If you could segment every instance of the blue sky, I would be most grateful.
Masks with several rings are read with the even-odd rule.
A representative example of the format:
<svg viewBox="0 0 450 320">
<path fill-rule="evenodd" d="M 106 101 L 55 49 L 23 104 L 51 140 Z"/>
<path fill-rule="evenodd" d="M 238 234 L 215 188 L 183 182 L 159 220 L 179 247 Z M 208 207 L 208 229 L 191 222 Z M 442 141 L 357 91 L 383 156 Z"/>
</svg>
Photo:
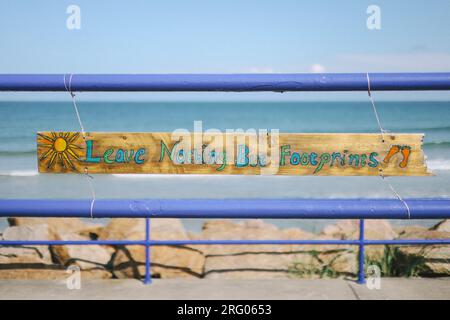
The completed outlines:
<svg viewBox="0 0 450 320">
<path fill-rule="evenodd" d="M 10 1 L 0 0 L 0 73 L 237 73 L 260 72 L 417 72 L 450 71 L 450 0 L 411 1 L 349 0 L 344 1 L 230 0 L 222 1 L 200 0 L 128 1 L 60 1 Z M 364 93 L 292 93 L 288 94 L 256 93 L 248 94 L 198 93 L 106 94 L 80 94 L 80 99 L 106 99 L 199 100 L 206 99 L 219 100 L 236 99 L 301 100 L 366 99 Z M 450 93 L 413 93 L 378 93 L 379 99 L 439 99 L 450 100 Z M 70 30 L 66 27 L 67 7 L 73 3 L 81 8 L 81 30 Z M 381 8 L 381 30 L 370 30 L 366 27 L 367 7 L 373 3 Z M 62 94 L 45 94 L 1 93 L 0 99 L 62 99 Z"/>
</svg>

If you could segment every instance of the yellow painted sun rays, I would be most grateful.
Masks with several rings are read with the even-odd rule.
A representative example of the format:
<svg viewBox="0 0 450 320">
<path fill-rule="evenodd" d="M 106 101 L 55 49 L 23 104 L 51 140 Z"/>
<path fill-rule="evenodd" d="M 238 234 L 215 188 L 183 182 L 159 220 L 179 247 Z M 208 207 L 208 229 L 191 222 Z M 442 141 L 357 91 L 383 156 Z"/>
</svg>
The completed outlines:
<svg viewBox="0 0 450 320">
<path fill-rule="evenodd" d="M 76 151 L 82 149 L 73 143 L 79 136 L 78 132 L 74 133 L 68 132 L 58 132 L 60 133 L 51 132 L 50 136 L 38 133 L 38 135 L 44 142 L 40 146 L 49 148 L 42 155 L 39 160 L 49 159 L 47 165 L 48 168 L 50 168 L 58 162 L 63 168 L 69 167 L 76 171 L 73 160 L 78 160 L 79 156 Z"/>
</svg>

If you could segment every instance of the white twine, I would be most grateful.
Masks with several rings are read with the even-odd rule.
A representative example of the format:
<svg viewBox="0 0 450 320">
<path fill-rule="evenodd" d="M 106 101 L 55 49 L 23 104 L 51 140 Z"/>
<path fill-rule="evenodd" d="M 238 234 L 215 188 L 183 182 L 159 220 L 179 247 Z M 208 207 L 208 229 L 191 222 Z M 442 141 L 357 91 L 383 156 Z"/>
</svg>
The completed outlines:
<svg viewBox="0 0 450 320">
<path fill-rule="evenodd" d="M 66 82 L 66 76 L 64 73 L 64 85 L 66 90 L 70 95 L 72 99 L 72 102 L 74 109 L 76 115 L 80 126 L 83 138 L 84 139 L 86 139 L 85 134 L 84 126 L 83 126 L 79 112 L 77 107 L 75 94 L 72 92 L 71 87 L 73 74 L 70 74 L 69 83 L 67 87 Z"/>
<path fill-rule="evenodd" d="M 371 89 L 369 73 L 366 73 L 368 86 L 368 95 L 371 102 L 372 106 L 378 126 L 380 130 L 382 140 L 383 144 L 385 142 L 384 135 L 387 131 L 383 129 L 381 123 L 376 107 L 374 99 L 371 93 Z M 380 169 L 380 176 L 382 180 L 386 182 L 392 192 L 397 198 L 398 200 L 402 202 L 406 209 L 408 217 L 408 219 L 411 219 L 411 215 L 409 206 L 406 202 L 396 190 L 384 175 L 382 169 Z"/>
<path fill-rule="evenodd" d="M 86 140 L 86 137 L 84 128 L 77 106 L 76 101 L 76 97 L 72 90 L 72 82 L 73 74 L 70 74 L 68 85 L 66 83 L 66 74 L 64 74 L 64 79 L 63 77 L 64 84 L 66 91 L 70 94 L 75 113 L 78 120 L 82 135 L 83 139 Z M 96 198 L 95 190 L 93 185 L 91 181 L 92 178 L 93 180 L 93 176 L 89 175 L 87 166 L 86 168 L 85 166 L 85 175 L 88 182 L 89 188 L 91 192 L 92 198 L 90 206 L 90 217 L 94 219 L 93 211 Z"/>
<path fill-rule="evenodd" d="M 381 135 L 382 140 L 383 144 L 385 141 L 384 137 L 384 133 L 387 132 L 387 131 L 383 129 L 381 123 L 376 107 L 375 102 L 371 93 L 371 87 L 369 73 L 366 73 L 368 86 L 368 95 L 371 102 L 372 106 L 376 119 Z"/>
<path fill-rule="evenodd" d="M 411 214 L 410 209 L 407 203 L 395 189 L 385 176 L 382 174 L 381 173 L 382 180 L 384 180 L 387 184 L 391 190 L 397 198 L 397 199 L 401 201 L 405 207 L 407 211 L 408 218 L 410 221 L 411 217 Z"/>
<path fill-rule="evenodd" d="M 93 218 L 94 218 L 93 213 L 94 205 L 96 200 L 96 196 L 94 187 L 91 180 L 94 177 L 90 175 L 89 176 L 87 166 L 85 169 L 85 175 L 88 182 L 89 187 L 91 192 L 92 198 L 90 206 L 90 217 Z"/>
</svg>

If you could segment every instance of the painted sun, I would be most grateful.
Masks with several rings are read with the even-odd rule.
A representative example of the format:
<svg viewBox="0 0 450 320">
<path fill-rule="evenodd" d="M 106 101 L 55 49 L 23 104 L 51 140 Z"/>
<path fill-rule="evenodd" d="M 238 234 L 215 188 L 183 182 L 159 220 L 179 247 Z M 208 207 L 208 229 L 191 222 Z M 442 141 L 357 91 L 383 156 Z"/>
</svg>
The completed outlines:
<svg viewBox="0 0 450 320">
<path fill-rule="evenodd" d="M 56 133 L 52 131 L 50 135 L 46 135 L 38 133 L 38 136 L 43 139 L 45 143 L 38 145 L 48 148 L 43 154 L 40 158 L 40 160 L 44 160 L 48 158 L 47 168 L 50 168 L 59 162 L 60 165 L 65 168 L 69 167 L 76 170 L 74 165 L 73 160 L 77 160 L 79 156 L 76 151 L 82 149 L 73 143 L 78 137 L 80 133 L 62 132 Z"/>
</svg>

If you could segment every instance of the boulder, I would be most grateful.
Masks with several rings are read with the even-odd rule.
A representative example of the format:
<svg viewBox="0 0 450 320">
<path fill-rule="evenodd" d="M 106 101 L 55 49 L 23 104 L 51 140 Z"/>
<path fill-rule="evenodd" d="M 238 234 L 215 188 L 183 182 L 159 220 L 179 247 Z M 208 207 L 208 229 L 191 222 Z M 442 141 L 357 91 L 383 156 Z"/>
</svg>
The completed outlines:
<svg viewBox="0 0 450 320">
<path fill-rule="evenodd" d="M 57 232 L 61 234 L 77 233 L 82 235 L 86 235 L 88 236 L 92 234 L 99 235 L 103 228 L 103 224 L 89 222 L 85 222 L 81 219 L 77 218 L 44 218 L 46 219 L 39 218 L 17 217 L 11 217 L 7 219 L 11 227 L 12 226 L 30 226 L 40 224 L 47 224 L 52 232 Z"/>
<path fill-rule="evenodd" d="M 52 258 L 48 246 L 41 245 L 39 246 L 22 246 L 0 247 L 0 263 L 33 263 L 52 264 Z M 54 235 L 46 224 L 37 224 L 39 225 L 27 226 L 15 226 L 6 228 L 2 234 L 3 240 L 8 240 L 12 241 L 17 240 L 54 240 Z M 9 256 L 9 259 L 4 258 Z"/>
<path fill-rule="evenodd" d="M 206 256 L 204 272 L 204 278 L 280 278 L 334 276 L 352 272 L 354 254 L 353 256 L 348 247 L 300 245 L 214 245 L 201 247 Z M 215 220 L 204 223 L 202 232 L 195 238 L 202 239 L 232 239 L 236 240 L 255 239 L 316 239 L 315 235 L 296 228 L 292 228 L 281 230 L 276 227 L 261 220 L 252 220 L 241 222 Z M 348 259 L 342 258 L 348 254 Z M 335 272 L 334 267 L 340 269 Z"/>
<path fill-rule="evenodd" d="M 446 232 L 450 232 L 450 219 L 446 219 L 448 220 L 443 220 L 431 228 L 429 229 L 432 230 Z"/>
<path fill-rule="evenodd" d="M 6 247 L 1 245 L 0 250 L 0 262 L 1 268 L 12 268 L 16 267 L 19 268 L 23 265 L 44 265 L 53 263 L 49 259 L 47 254 L 43 255 L 42 252 L 43 252 L 42 248 L 31 247 L 15 246 Z"/>
<path fill-rule="evenodd" d="M 52 246 L 51 249 L 57 262 L 64 266 L 77 265 L 83 270 L 100 269 L 106 269 L 111 258 L 111 253 L 106 246 L 94 245 L 66 245 L 64 246 Z M 78 240 L 83 241 L 90 240 L 88 237 L 80 235 L 76 233 L 69 234 L 57 233 L 56 238 L 63 241 L 72 240 Z"/>
<path fill-rule="evenodd" d="M 336 239 L 358 239 L 359 235 L 359 220 L 339 220 L 336 224 L 327 226 L 322 230 L 321 234 L 329 236 Z M 366 219 L 365 222 L 365 238 L 369 239 L 390 240 L 394 239 L 398 236 L 397 232 L 393 229 L 389 221 L 385 220 L 378 220 Z"/>
<path fill-rule="evenodd" d="M 98 258 L 99 246 L 54 246 L 51 248 L 45 245 L 40 246 L 22 246 L 0 247 L 0 279 L 63 279 L 68 277 L 65 267 L 73 262 L 82 267 L 90 266 L 89 271 L 82 272 L 82 277 L 93 278 L 111 278 L 111 273 L 96 264 L 88 264 L 92 261 L 109 262 L 103 256 L 103 260 Z M 89 239 L 76 234 L 70 234 L 66 236 L 60 233 L 51 228 L 46 224 L 23 224 L 19 223 L 19 226 L 12 226 L 5 229 L 2 236 L 4 240 L 83 240 Z M 94 260 L 92 252 L 96 253 Z"/>
<path fill-rule="evenodd" d="M 99 235 L 99 239 L 106 240 L 123 240 L 127 239 L 132 234 L 138 232 L 142 232 L 143 228 L 145 230 L 145 219 L 127 218 L 114 218 L 116 219 L 111 219 L 109 223 L 102 230 Z"/>
<path fill-rule="evenodd" d="M 18 246 L 0 246 L 0 279 L 32 279 L 42 275 L 44 270 L 53 269 L 58 266 L 53 264 L 50 252 L 47 246 Z M 6 228 L 2 235 L 2 240 L 50 240 L 52 237 L 46 224 L 41 224 L 32 226 L 16 226 Z M 34 273 L 34 277 L 29 275 Z"/>
<path fill-rule="evenodd" d="M 351 276 L 357 274 L 358 269 L 357 262 L 357 255 L 358 251 L 357 247 L 353 246 L 334 246 L 334 249 L 324 250 L 319 256 L 322 263 L 322 271 L 327 275 L 331 276 L 342 275 Z"/>
<path fill-rule="evenodd" d="M 450 247 L 447 245 L 428 245 L 424 246 L 397 246 L 397 258 L 398 264 L 400 264 L 396 267 L 407 275 L 432 276 L 450 276 Z M 450 232 L 433 230 L 419 231 L 420 232 L 403 234 L 400 238 L 405 239 L 450 239 Z"/>
<path fill-rule="evenodd" d="M 201 277 L 203 272 L 204 258 L 202 252 L 192 246 L 152 246 L 150 252 L 152 277 L 165 278 L 192 277 L 197 278 Z M 114 275 L 119 278 L 140 278 L 144 276 L 145 272 L 145 247 L 137 245 L 132 245 L 128 246 L 117 246 L 117 251 L 114 256 L 112 262 Z M 145 240 L 145 219 L 112 219 L 100 235 L 100 239 L 131 240 Z M 152 240 L 185 240 L 189 239 L 184 227 L 179 219 L 152 219 L 150 231 Z"/>
<path fill-rule="evenodd" d="M 322 230 L 321 235 L 336 239 L 359 239 L 359 220 L 339 220 L 336 224 L 327 226 Z M 390 240 L 395 239 L 398 235 L 387 220 L 379 220 L 365 219 L 365 226 L 364 230 L 366 239 L 385 240 Z M 385 246 L 367 246 L 365 249 L 366 256 L 369 262 L 369 263 L 379 261 L 382 259 L 385 252 Z"/>
<path fill-rule="evenodd" d="M 412 225 L 408 226 L 404 226 L 398 227 L 394 230 L 397 232 L 398 236 L 398 237 L 406 239 L 409 238 L 414 238 L 416 234 L 420 233 L 425 232 L 428 230 L 426 227 L 418 225 Z"/>
<path fill-rule="evenodd" d="M 261 220 L 250 220 L 239 222 L 235 222 L 228 220 L 213 220 L 205 222 L 201 233 L 194 237 L 199 239 L 216 240 L 224 239 L 235 240 L 252 240 L 257 239 L 261 240 L 268 239 L 277 239 L 281 232 L 274 225 L 265 223 Z M 289 246 L 279 245 L 215 245 L 211 246 L 203 246 L 202 249 L 206 254 L 214 254 L 218 252 L 222 254 L 231 254 L 244 251 L 249 252 L 276 252 L 289 251 Z"/>
</svg>

